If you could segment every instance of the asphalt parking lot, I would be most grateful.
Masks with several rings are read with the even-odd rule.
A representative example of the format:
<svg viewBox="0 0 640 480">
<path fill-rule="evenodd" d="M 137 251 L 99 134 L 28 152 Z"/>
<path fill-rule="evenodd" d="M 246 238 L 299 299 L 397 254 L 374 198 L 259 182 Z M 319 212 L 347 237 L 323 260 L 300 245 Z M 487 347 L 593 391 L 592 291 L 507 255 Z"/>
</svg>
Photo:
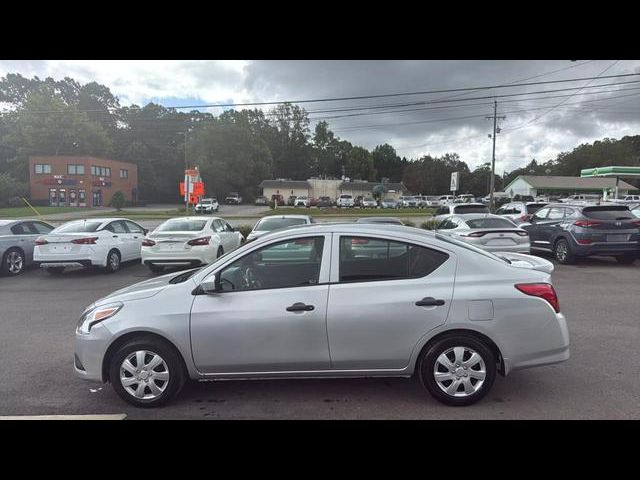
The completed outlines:
<svg viewBox="0 0 640 480">
<path fill-rule="evenodd" d="M 16 278 L 0 277 L 0 416 L 19 415 L 126 414 L 129 419 L 633 419 L 640 418 L 640 354 L 640 297 L 638 291 L 640 260 L 631 266 L 618 265 L 613 259 L 593 258 L 572 266 L 557 265 L 553 277 L 563 311 L 567 317 L 571 336 L 571 359 L 563 364 L 515 372 L 506 378 L 498 377 L 492 391 L 478 404 L 462 408 L 446 407 L 436 402 L 415 381 L 403 379 L 351 379 L 243 381 L 188 383 L 180 396 L 168 406 L 160 409 L 137 409 L 122 402 L 109 385 L 90 384 L 74 377 L 72 369 L 74 330 L 78 316 L 86 305 L 114 290 L 154 276 L 139 263 L 124 265 L 119 272 L 111 275 L 89 270 L 73 270 L 55 278 L 35 267 Z"/>
</svg>

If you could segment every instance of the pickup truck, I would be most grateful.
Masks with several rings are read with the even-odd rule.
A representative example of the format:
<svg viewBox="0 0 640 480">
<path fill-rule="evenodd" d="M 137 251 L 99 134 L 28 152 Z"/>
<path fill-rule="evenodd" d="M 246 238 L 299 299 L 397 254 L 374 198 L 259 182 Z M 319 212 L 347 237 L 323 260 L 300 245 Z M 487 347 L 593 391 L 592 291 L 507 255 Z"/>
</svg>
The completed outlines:
<svg viewBox="0 0 640 480">
<path fill-rule="evenodd" d="M 242 203 L 242 197 L 236 192 L 230 192 L 225 198 L 225 203 L 228 204 L 233 204 L 238 205 Z"/>
</svg>

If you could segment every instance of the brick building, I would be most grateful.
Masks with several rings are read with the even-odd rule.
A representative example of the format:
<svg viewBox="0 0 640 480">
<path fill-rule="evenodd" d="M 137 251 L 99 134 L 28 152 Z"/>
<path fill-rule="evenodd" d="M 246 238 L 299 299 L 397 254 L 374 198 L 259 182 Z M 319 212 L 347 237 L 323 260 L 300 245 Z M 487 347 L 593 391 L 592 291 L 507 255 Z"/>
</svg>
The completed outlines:
<svg viewBox="0 0 640 480">
<path fill-rule="evenodd" d="M 76 206 L 81 207 L 108 206 L 115 192 L 122 191 L 126 200 L 134 202 L 138 200 L 138 173 L 136 164 L 102 158 L 87 156 L 34 156 L 29 158 L 29 172 L 30 196 L 31 200 L 41 204 L 45 203 L 53 206 Z"/>
</svg>

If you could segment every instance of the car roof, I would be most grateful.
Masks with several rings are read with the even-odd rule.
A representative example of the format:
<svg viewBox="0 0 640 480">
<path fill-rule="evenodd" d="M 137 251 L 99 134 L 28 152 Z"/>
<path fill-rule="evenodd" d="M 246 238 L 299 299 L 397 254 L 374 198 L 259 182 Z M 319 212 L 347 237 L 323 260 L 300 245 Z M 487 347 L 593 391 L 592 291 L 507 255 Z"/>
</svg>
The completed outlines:
<svg viewBox="0 0 640 480">
<path fill-rule="evenodd" d="M 386 217 L 363 217 L 356 220 L 356 223 L 389 223 L 402 224 L 401 220 L 396 217 Z"/>
<path fill-rule="evenodd" d="M 273 215 L 263 216 L 260 220 L 271 218 L 283 218 L 281 219 L 288 218 L 295 218 L 308 219 L 312 218 L 308 215 L 294 214 L 284 214 L 282 215 Z"/>
<path fill-rule="evenodd" d="M 451 208 L 462 206 L 476 206 L 487 207 L 485 204 L 477 202 L 466 202 L 464 203 L 452 204 L 446 205 L 451 207 L 453 207 Z"/>
<path fill-rule="evenodd" d="M 467 214 L 458 214 L 448 216 L 453 217 L 459 218 L 463 220 L 472 220 L 490 218 L 496 218 L 505 220 L 504 216 L 488 213 L 469 213 Z"/>
<path fill-rule="evenodd" d="M 184 216 L 182 217 L 175 217 L 165 220 L 165 222 L 173 220 L 205 220 L 216 219 L 220 219 L 220 217 L 212 216 L 205 216 L 207 217 L 199 216 Z"/>
</svg>

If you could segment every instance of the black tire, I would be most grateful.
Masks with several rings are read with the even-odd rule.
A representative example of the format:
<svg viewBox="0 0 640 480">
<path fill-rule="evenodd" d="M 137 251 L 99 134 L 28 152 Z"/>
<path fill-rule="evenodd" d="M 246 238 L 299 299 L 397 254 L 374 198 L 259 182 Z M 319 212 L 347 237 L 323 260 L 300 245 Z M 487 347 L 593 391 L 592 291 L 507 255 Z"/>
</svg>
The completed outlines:
<svg viewBox="0 0 640 480">
<path fill-rule="evenodd" d="M 221 246 L 220 245 L 217 251 L 217 257 L 215 258 L 220 258 L 224 253 L 223 247 Z"/>
<path fill-rule="evenodd" d="M 443 337 L 436 341 L 425 349 L 418 362 L 418 374 L 422 385 L 435 399 L 444 404 L 451 406 L 464 406 L 473 404 L 483 398 L 491 388 L 496 376 L 496 358 L 492 351 L 485 343 L 470 335 L 458 334 Z M 462 347 L 472 350 L 480 356 L 485 366 L 485 376 L 481 384 L 475 392 L 464 396 L 455 396 L 444 391 L 436 381 L 435 375 L 436 362 L 439 356 L 455 347 Z M 457 393 L 462 394 L 459 390 L 465 386 L 456 379 L 465 381 L 463 376 L 468 375 L 469 369 L 462 370 L 464 363 L 455 369 L 455 361 L 453 363 L 455 370 L 450 374 L 460 373 L 460 377 L 456 376 L 455 379 L 443 381 L 443 386 L 450 387 L 454 382 L 458 382 Z M 480 380 L 467 377 L 474 388 Z M 469 352 L 465 351 L 464 361 L 469 359 Z M 476 364 L 469 367 L 475 371 Z"/>
<path fill-rule="evenodd" d="M 111 357 L 109 367 L 109 378 L 113 388 L 120 397 L 127 402 L 137 407 L 148 408 L 157 407 L 165 404 L 177 395 L 183 387 L 187 377 L 183 362 L 177 351 L 166 342 L 153 338 L 142 338 L 134 339 L 121 346 Z M 151 399 L 137 398 L 126 390 L 121 381 L 120 369 L 125 359 L 134 353 L 142 350 L 159 355 L 165 363 L 169 374 L 169 378 L 166 385 L 160 380 L 156 381 L 156 386 L 165 387 L 159 395 Z M 145 386 L 142 391 L 147 395 L 153 394 L 149 387 Z M 157 373 L 157 369 L 164 371 L 160 365 L 154 369 Z"/>
<path fill-rule="evenodd" d="M 624 255 L 622 256 L 616 256 L 616 259 L 618 263 L 625 265 L 630 265 L 634 263 L 636 259 L 636 255 Z"/>
<path fill-rule="evenodd" d="M 106 268 L 105 269 L 106 273 L 113 273 L 119 270 L 121 261 L 121 256 L 118 250 L 114 249 L 109 251 L 107 257 Z"/>
<path fill-rule="evenodd" d="M 2 257 L 2 263 L 0 266 L 0 274 L 10 276 L 16 276 L 25 271 L 26 263 L 24 252 L 18 248 L 9 248 Z"/>
<path fill-rule="evenodd" d="M 565 238 L 560 238 L 555 242 L 553 253 L 554 257 L 559 263 L 564 264 L 574 264 L 576 260 L 575 254 L 573 252 L 570 244 Z"/>
<path fill-rule="evenodd" d="M 65 267 L 48 267 L 46 269 L 49 274 L 55 275 L 59 275 L 63 273 L 65 269 Z"/>
<path fill-rule="evenodd" d="M 160 266 L 149 263 L 147 265 L 150 271 L 154 273 L 160 273 L 164 271 L 164 267 L 162 266 Z"/>
</svg>

